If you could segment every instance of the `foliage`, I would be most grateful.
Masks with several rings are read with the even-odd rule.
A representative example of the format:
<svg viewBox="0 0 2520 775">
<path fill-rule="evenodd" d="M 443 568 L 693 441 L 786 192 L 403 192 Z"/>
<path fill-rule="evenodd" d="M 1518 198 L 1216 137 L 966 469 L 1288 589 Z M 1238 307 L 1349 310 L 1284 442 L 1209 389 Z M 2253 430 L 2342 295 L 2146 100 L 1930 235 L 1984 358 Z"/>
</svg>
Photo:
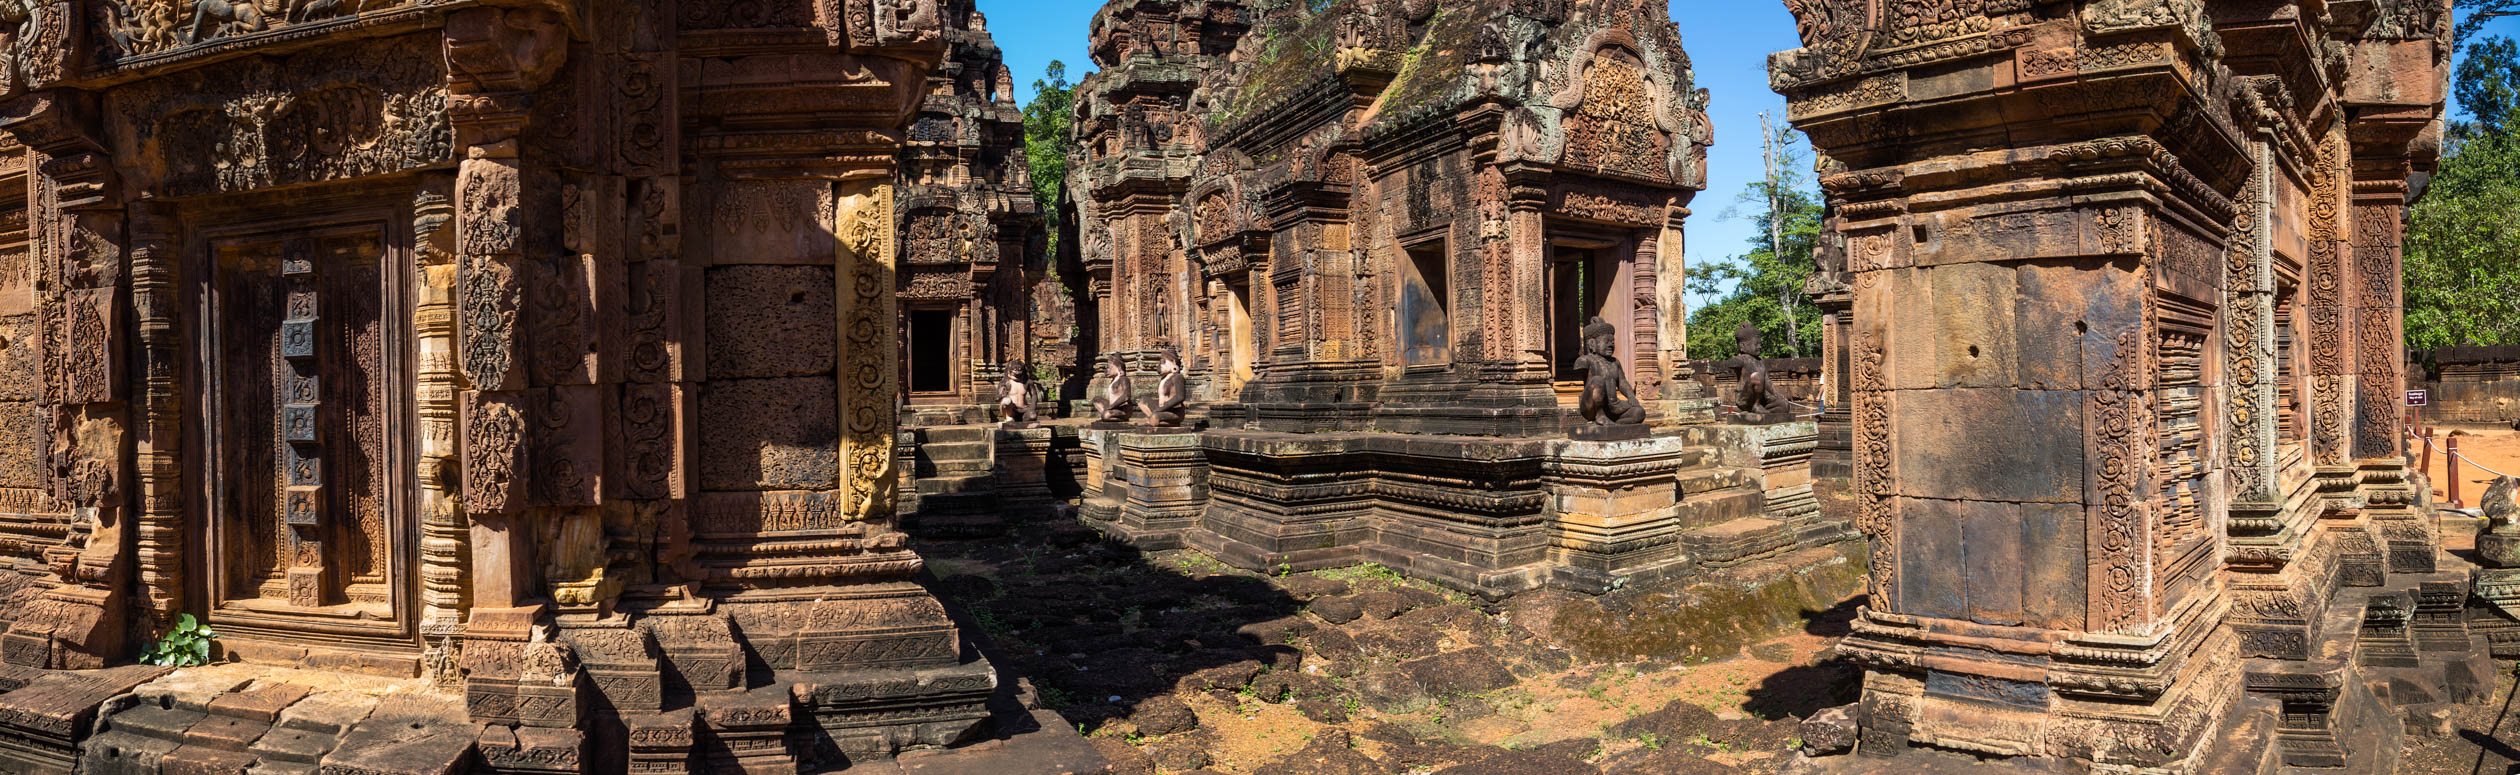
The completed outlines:
<svg viewBox="0 0 2520 775">
<path fill-rule="evenodd" d="M 2454 5 L 2457 20 L 2454 30 L 2454 40 L 2463 44 L 2471 35 L 2481 30 L 2492 19 L 2520 15 L 2520 0 L 2455 0 Z"/>
<path fill-rule="evenodd" d="M 1740 203 L 1761 208 L 1754 219 L 1763 226 L 1752 236 L 1748 253 L 1721 259 L 1694 263 L 1685 270 L 1686 290 L 1696 297 L 1714 297 L 1714 301 L 1694 305 L 1689 314 L 1686 345 L 1690 358 L 1721 361 L 1736 355 L 1735 330 L 1743 320 L 1753 321 L 1762 334 L 1762 357 L 1816 357 L 1821 341 L 1820 315 L 1803 293 L 1803 285 L 1814 271 L 1813 252 L 1822 230 L 1823 208 L 1815 194 L 1804 187 L 1792 147 L 1797 137 L 1790 128 L 1778 131 L 1779 158 L 1770 177 L 1751 183 L 1740 197 Z M 1776 240 L 1765 226 L 1776 218 Z"/>
<path fill-rule="evenodd" d="M 210 642 L 218 636 L 213 629 L 198 622 L 192 614 L 180 614 L 173 628 L 158 640 L 144 648 L 139 660 L 143 665 L 190 666 L 207 664 L 210 652 Z"/>
<path fill-rule="evenodd" d="M 2471 122 L 2462 122 L 2456 131 L 2462 135 L 2499 134 L 2507 132 L 2506 119 L 2510 117 L 2516 102 L 2520 102 L 2520 62 L 2520 46 L 2501 36 L 2494 36 L 2465 46 L 2456 70 L 2454 91 L 2458 104 L 2471 118 Z"/>
<path fill-rule="evenodd" d="M 2456 75 L 2456 88 L 2468 117 L 2450 133 L 2443 156 L 2422 197 L 2408 213 L 2404 244 L 2404 328 L 2407 347 L 2422 349 L 2456 345 L 2520 344 L 2520 262 L 2512 259 L 2520 254 L 2520 135 L 2509 122 L 2520 83 L 2520 47 L 2498 36 L 2468 46 Z"/>
<path fill-rule="evenodd" d="M 1077 147 L 1071 128 L 1076 86 L 1066 80 L 1064 63 L 1053 59 L 1045 69 L 1044 78 L 1034 81 L 1034 97 L 1023 108 L 1026 154 L 1037 211 L 1043 214 L 1049 241 L 1044 254 L 1056 255 L 1060 223 L 1059 199 L 1066 180 L 1070 155 Z"/>
</svg>

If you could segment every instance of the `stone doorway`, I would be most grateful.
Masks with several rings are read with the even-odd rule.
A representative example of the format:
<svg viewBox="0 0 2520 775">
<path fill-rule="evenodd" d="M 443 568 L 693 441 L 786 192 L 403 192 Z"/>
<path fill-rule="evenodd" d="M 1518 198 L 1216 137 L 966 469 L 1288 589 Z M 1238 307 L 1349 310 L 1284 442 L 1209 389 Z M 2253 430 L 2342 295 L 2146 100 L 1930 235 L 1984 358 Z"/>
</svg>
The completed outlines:
<svg viewBox="0 0 2520 775">
<path fill-rule="evenodd" d="M 1630 342 L 1633 299 L 1629 290 L 1629 252 L 1621 242 L 1602 238 L 1566 237 L 1550 241 L 1547 294 L 1548 322 L 1548 355 L 1554 382 L 1561 403 L 1572 403 L 1580 390 L 1585 374 L 1574 366 L 1583 353 L 1582 328 L 1589 319 L 1597 315 L 1618 328 L 1617 356 L 1623 367 L 1634 373 Z"/>
<path fill-rule="evenodd" d="M 909 391 L 914 402 L 953 402 L 957 400 L 954 389 L 954 333 L 956 312 L 952 309 L 909 309 Z"/>
<path fill-rule="evenodd" d="M 1250 290 L 1248 284 L 1228 284 L 1228 330 L 1227 355 L 1229 366 L 1229 382 L 1220 395 L 1228 397 L 1236 396 L 1241 386 L 1253 379 L 1256 347 L 1254 342 L 1250 306 Z"/>
<path fill-rule="evenodd" d="M 416 649 L 408 623 L 413 580 L 405 556 L 412 532 L 403 502 L 403 429 L 406 322 L 401 255 L 406 238 L 390 225 L 410 221 L 385 210 L 203 231 L 192 242 L 200 269 L 193 337 L 199 345 L 202 496 L 194 525 L 206 618 L 233 643 L 267 638 L 293 654 L 330 645 L 372 654 Z"/>
</svg>

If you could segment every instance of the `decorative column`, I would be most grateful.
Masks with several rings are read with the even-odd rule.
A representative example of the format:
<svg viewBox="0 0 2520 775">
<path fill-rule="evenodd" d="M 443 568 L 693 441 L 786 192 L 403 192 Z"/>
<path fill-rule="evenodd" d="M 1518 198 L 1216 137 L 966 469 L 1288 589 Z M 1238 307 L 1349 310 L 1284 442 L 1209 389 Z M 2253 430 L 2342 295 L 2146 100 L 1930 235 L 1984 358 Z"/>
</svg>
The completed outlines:
<svg viewBox="0 0 2520 775">
<path fill-rule="evenodd" d="M 414 204 L 414 253 L 416 276 L 413 330 L 416 348 L 414 412 L 417 420 L 417 459 L 413 480 L 420 491 L 420 632 L 433 649 L 444 650 L 446 640 L 460 634 L 471 600 L 464 573 L 468 564 L 469 524 L 461 507 L 458 410 L 458 387 L 461 383 L 456 338 L 457 254 L 452 175 L 434 173 L 423 176 Z"/>
<path fill-rule="evenodd" d="M 141 353 L 136 448 L 137 549 L 136 564 L 146 608 L 161 624 L 188 607 L 183 596 L 187 562 L 184 516 L 182 373 L 186 370 L 177 290 L 181 275 L 177 228 L 169 207 L 156 202 L 138 202 L 130 205 L 131 253 L 134 313 Z"/>
</svg>

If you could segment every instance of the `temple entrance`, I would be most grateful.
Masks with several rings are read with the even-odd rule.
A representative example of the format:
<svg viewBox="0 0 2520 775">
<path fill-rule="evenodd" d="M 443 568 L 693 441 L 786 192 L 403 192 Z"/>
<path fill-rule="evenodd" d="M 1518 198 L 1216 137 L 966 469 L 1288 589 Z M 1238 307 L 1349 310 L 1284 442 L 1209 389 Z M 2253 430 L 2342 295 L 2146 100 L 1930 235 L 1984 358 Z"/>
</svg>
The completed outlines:
<svg viewBox="0 0 2520 775">
<path fill-rule="evenodd" d="M 409 529 L 395 488 L 402 393 L 394 387 L 405 353 L 397 344 L 400 277 L 386 253 L 395 236 L 382 215 L 371 221 L 329 217 L 299 228 L 264 227 L 205 235 L 197 244 L 206 268 L 197 320 L 204 384 L 202 408 L 207 504 L 196 556 L 201 557 L 209 619 L 232 637 L 263 635 L 304 643 L 312 631 L 354 646 L 411 645 L 404 621 L 411 579 L 400 567 Z"/>
<path fill-rule="evenodd" d="M 1248 284 L 1230 284 L 1228 288 L 1228 352 L 1231 380 L 1226 394 L 1230 396 L 1242 385 L 1253 379 L 1255 346 L 1252 339 L 1252 325 L 1250 311 L 1250 293 Z"/>
<path fill-rule="evenodd" d="M 1618 356 L 1623 365 L 1633 368 L 1629 358 L 1627 281 L 1622 253 L 1614 242 L 1590 240 L 1560 240 L 1551 242 L 1548 276 L 1548 356 L 1561 400 L 1572 401 L 1585 376 L 1575 365 L 1583 353 L 1582 328 L 1595 315 L 1620 328 Z"/>
<path fill-rule="evenodd" d="M 909 311 L 909 391 L 913 393 L 949 394 L 942 397 L 949 398 L 953 390 L 953 335 L 955 311 L 951 309 L 915 309 Z"/>
</svg>

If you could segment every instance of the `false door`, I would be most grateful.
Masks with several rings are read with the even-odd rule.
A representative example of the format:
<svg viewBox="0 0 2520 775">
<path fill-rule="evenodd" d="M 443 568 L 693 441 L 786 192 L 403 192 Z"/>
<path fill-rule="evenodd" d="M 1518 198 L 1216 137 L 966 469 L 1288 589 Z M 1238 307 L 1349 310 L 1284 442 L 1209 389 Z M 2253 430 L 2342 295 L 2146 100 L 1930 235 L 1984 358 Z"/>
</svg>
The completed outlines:
<svg viewBox="0 0 2520 775">
<path fill-rule="evenodd" d="M 211 619 L 230 635 L 404 642 L 405 591 L 395 537 L 405 533 L 391 462 L 399 457 L 397 407 L 400 396 L 389 373 L 398 357 L 394 273 L 388 271 L 388 229 L 379 221 L 208 238 L 203 309 L 208 454 L 212 478 L 207 541 Z"/>
</svg>

